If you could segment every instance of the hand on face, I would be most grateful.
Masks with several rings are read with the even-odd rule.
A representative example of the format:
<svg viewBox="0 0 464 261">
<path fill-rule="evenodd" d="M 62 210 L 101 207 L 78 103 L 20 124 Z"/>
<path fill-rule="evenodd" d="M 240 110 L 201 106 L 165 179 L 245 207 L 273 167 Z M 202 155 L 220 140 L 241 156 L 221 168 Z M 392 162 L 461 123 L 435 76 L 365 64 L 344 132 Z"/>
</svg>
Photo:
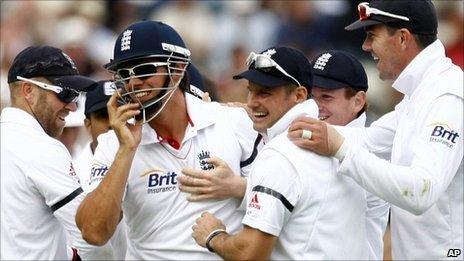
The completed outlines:
<svg viewBox="0 0 464 261">
<path fill-rule="evenodd" d="M 131 149 L 136 149 L 141 139 L 141 128 L 142 126 L 140 122 L 136 122 L 135 124 L 129 124 L 127 121 L 131 119 L 140 113 L 139 104 L 133 103 L 118 106 L 117 100 L 119 96 L 117 90 L 109 100 L 107 104 L 110 126 L 115 132 L 119 140 L 120 146 L 124 146 Z"/>
<path fill-rule="evenodd" d="M 217 229 L 226 229 L 222 222 L 218 219 L 208 212 L 205 212 L 201 214 L 201 216 L 196 221 L 192 228 L 193 231 L 192 236 L 199 245 L 203 247 L 206 247 L 206 237 L 213 231 Z"/>
<path fill-rule="evenodd" d="M 344 137 L 337 132 L 331 125 L 319 120 L 307 117 L 299 117 L 293 121 L 289 128 L 287 136 L 294 144 L 301 148 L 310 150 L 318 154 L 325 156 L 333 156 L 338 150 L 344 141 Z M 309 130 L 312 132 L 311 139 L 303 138 L 302 137 L 303 130 Z"/>
<path fill-rule="evenodd" d="M 179 189 L 182 191 L 191 194 L 186 198 L 190 201 L 200 201 L 213 199 L 217 200 L 221 200 L 235 196 L 236 196 L 238 188 L 240 182 L 242 178 L 234 174 L 226 162 L 216 157 L 213 157 L 205 160 L 207 164 L 211 164 L 215 168 L 208 170 L 198 170 L 191 168 L 184 168 L 182 171 L 183 175 L 178 178 L 179 183 Z"/>
</svg>

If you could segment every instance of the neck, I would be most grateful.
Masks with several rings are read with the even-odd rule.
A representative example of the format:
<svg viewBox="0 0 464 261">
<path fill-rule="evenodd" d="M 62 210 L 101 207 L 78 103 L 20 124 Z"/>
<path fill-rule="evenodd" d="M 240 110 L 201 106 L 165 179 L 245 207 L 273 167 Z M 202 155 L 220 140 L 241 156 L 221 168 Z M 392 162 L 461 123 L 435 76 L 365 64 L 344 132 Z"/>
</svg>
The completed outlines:
<svg viewBox="0 0 464 261">
<path fill-rule="evenodd" d="M 148 123 L 155 130 L 158 135 L 164 138 L 166 137 L 170 137 L 174 139 L 180 143 L 183 139 L 188 122 L 188 117 L 185 97 L 181 90 L 177 89 L 174 94 L 172 98 L 168 102 L 161 113 L 158 116 Z"/>
</svg>

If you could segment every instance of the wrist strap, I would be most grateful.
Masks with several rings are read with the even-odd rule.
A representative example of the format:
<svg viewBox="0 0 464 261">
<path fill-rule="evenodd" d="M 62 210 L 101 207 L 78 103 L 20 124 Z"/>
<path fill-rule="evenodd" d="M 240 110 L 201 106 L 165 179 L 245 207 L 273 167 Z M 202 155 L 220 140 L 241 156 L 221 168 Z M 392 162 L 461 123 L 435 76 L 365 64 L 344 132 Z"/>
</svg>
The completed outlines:
<svg viewBox="0 0 464 261">
<path fill-rule="evenodd" d="M 206 246 L 209 251 L 214 253 L 215 252 L 213 248 L 210 245 L 210 241 L 216 236 L 221 233 L 227 233 L 226 230 L 222 229 L 215 229 L 217 230 L 213 230 L 206 238 Z"/>
</svg>

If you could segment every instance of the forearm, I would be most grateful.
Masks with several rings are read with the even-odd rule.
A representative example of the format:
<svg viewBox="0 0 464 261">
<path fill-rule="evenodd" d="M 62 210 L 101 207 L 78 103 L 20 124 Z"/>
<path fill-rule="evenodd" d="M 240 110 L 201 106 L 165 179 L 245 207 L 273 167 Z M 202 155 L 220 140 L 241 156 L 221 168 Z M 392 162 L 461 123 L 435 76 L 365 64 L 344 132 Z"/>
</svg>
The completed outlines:
<svg viewBox="0 0 464 261">
<path fill-rule="evenodd" d="M 235 176 L 235 178 L 232 184 L 231 185 L 232 196 L 240 201 L 242 201 L 244 198 L 246 192 L 247 182 L 246 178 L 238 176 Z"/>
<path fill-rule="evenodd" d="M 217 254 L 226 260 L 269 260 L 271 252 L 260 249 L 260 242 L 251 240 L 245 235 L 247 234 L 242 231 L 235 235 L 231 235 L 224 233 L 222 233 L 215 237 L 210 241 L 210 245 L 214 250 Z"/>
<path fill-rule="evenodd" d="M 103 179 L 96 189 L 92 192 L 88 194 L 78 209 L 76 216 L 76 222 L 82 233 L 83 238 L 89 243 L 97 245 L 103 245 L 110 239 L 118 224 L 121 216 L 121 208 L 122 198 L 124 194 L 127 179 L 136 149 L 129 149 L 124 147 L 120 147 L 116 155 L 112 165 Z"/>
</svg>

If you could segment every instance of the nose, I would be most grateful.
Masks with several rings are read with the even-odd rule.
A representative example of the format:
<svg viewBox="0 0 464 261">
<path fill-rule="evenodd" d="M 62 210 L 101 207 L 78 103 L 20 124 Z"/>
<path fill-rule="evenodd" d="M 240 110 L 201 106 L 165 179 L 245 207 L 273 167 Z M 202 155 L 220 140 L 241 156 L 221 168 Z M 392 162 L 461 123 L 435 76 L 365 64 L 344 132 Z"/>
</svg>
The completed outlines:
<svg viewBox="0 0 464 261">
<path fill-rule="evenodd" d="M 253 94 L 253 92 L 249 92 L 247 100 L 247 106 L 251 109 L 256 108 L 259 104 L 258 99 L 257 101 L 256 95 Z"/>
<path fill-rule="evenodd" d="M 371 45 L 367 38 L 366 38 L 363 43 L 362 46 L 363 51 L 368 52 L 372 51 L 371 50 Z"/>
</svg>

